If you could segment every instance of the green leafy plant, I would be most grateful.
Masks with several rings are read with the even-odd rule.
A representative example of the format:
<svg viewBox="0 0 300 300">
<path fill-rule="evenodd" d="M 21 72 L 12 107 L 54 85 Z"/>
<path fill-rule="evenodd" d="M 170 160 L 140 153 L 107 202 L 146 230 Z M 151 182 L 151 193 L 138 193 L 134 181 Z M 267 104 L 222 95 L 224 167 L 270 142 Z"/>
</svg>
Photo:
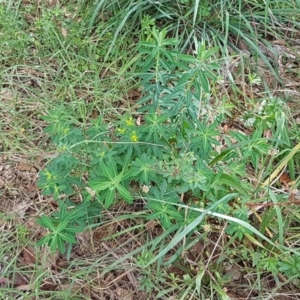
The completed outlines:
<svg viewBox="0 0 300 300">
<path fill-rule="evenodd" d="M 282 261 L 278 263 L 279 268 L 278 266 L 279 271 L 283 272 L 286 276 L 293 278 L 299 278 L 300 276 L 299 270 L 300 264 L 300 259 L 298 255 L 290 255 L 289 258 Z"/>
<path fill-rule="evenodd" d="M 212 92 L 210 86 L 217 80 L 219 65 L 213 55 L 219 50 L 215 48 L 208 49 L 204 42 L 195 41 L 195 51 L 193 55 L 182 54 L 176 50 L 177 40 L 166 37 L 166 30 L 159 31 L 152 27 L 152 39 L 139 43 L 140 59 L 136 62 L 139 72 L 135 75 L 141 77 L 142 93 L 138 115 L 125 113 L 108 122 L 100 116 L 87 124 L 79 122 L 65 107 L 53 111 L 45 118 L 50 124 L 46 129 L 59 149 L 58 154 L 41 173 L 39 185 L 47 195 L 53 195 L 57 200 L 64 196 L 72 205 L 65 204 L 59 200 L 60 212 L 52 217 L 42 216 L 39 222 L 51 232 L 39 242 L 50 245 L 51 250 L 58 249 L 65 252 L 65 242 L 70 246 L 76 242 L 75 234 L 90 226 L 100 215 L 103 208 L 107 209 L 123 200 L 129 205 L 134 204 L 135 199 L 142 198 L 148 211 L 147 220 L 157 219 L 164 229 L 174 231 L 180 228 L 184 228 L 175 244 L 184 238 L 188 238 L 201 224 L 207 214 L 227 220 L 229 224 L 227 231 L 235 239 L 242 240 L 245 236 L 249 239 L 256 240 L 252 236 L 260 233 L 248 223 L 248 208 L 246 204 L 253 189 L 246 179 L 239 165 L 253 164 L 257 169 L 260 158 L 267 155 L 271 145 L 263 138 L 261 128 L 249 135 L 231 132 L 232 139 L 226 138 L 227 148 L 219 154 L 216 150 L 218 143 L 220 118 L 207 114 L 206 107 Z M 199 217 L 199 201 L 205 208 Z M 155 256 L 147 263 L 153 263 L 159 256 Z M 167 252 L 168 246 L 160 255 Z M 81 199 L 78 203 L 78 193 Z"/>
<path fill-rule="evenodd" d="M 78 192 L 83 194 L 83 202 L 74 206 L 82 205 L 108 208 L 122 199 L 131 204 L 137 195 L 133 188 L 134 181 L 142 188 L 139 192 L 156 201 L 147 200 L 146 208 L 150 211 L 148 219 L 159 219 L 166 229 L 177 223 L 185 225 L 187 215 L 176 206 L 180 201 L 180 193 L 201 193 L 209 190 L 209 184 L 213 179 L 213 171 L 208 168 L 208 162 L 214 150 L 214 146 L 218 144 L 216 138 L 218 134 L 216 121 L 203 118 L 195 122 L 201 103 L 196 94 L 201 98 L 204 93 L 209 93 L 209 81 L 216 78 L 213 72 L 219 65 L 210 61 L 217 49 L 207 50 L 203 44 L 197 43 L 195 56 L 181 54 L 170 48 L 177 41 L 166 39 L 166 31 L 159 32 L 153 28 L 151 42 L 142 42 L 140 46 L 141 60 L 145 60 L 146 64 L 137 63 L 144 68 L 139 75 L 143 77 L 144 97 L 140 102 L 144 112 L 146 106 L 150 109 L 144 116 L 142 124 L 136 125 L 134 115 L 126 114 L 115 120 L 113 130 L 110 124 L 99 118 L 86 127 L 81 124 L 64 108 L 52 111 L 44 118 L 50 123 L 46 130 L 51 136 L 53 142 L 57 145 L 59 153 L 40 174 L 39 185 L 46 195 L 53 195 L 56 200 L 63 194 L 75 199 Z M 45 216 L 41 218 L 41 224 L 52 232 L 40 243 L 48 243 L 52 250 L 57 247 L 64 252 L 63 242 L 74 244 L 74 232 L 84 228 L 84 218 L 88 218 L 88 214 L 79 214 L 74 212 L 76 219 L 83 221 L 77 229 L 70 212 L 68 219 L 64 220 L 67 209 L 61 202 L 62 215 L 56 216 L 54 220 Z M 87 179 L 87 184 L 94 194 L 94 198 L 85 190 L 84 175 Z M 159 102 L 149 98 L 149 94 L 156 99 L 160 96 Z M 151 102 L 144 106 L 146 99 Z M 70 228 L 70 235 L 66 234 Z"/>
<path fill-rule="evenodd" d="M 65 253 L 65 243 L 71 245 L 77 243 L 75 236 L 76 233 L 81 232 L 85 229 L 86 225 L 81 223 L 82 216 L 86 214 L 86 211 L 82 209 L 82 205 L 79 205 L 74 209 L 70 211 L 66 204 L 59 200 L 59 213 L 54 215 L 50 217 L 43 215 L 41 217 L 37 222 L 42 226 L 48 229 L 50 233 L 39 241 L 39 245 L 47 244 L 50 248 L 51 251 L 55 251 L 58 248 L 61 253 Z"/>
<path fill-rule="evenodd" d="M 154 40 L 146 42 L 140 42 L 139 49 L 142 59 L 140 62 L 140 67 L 143 71 L 139 74 L 141 78 L 141 84 L 144 88 L 144 92 L 145 96 L 139 101 L 142 104 L 151 101 L 151 107 L 156 110 L 159 107 L 161 111 L 171 118 L 177 115 L 189 114 L 191 118 L 195 120 L 199 118 L 201 113 L 203 113 L 201 108 L 209 97 L 210 92 L 210 80 L 216 81 L 217 77 L 217 70 L 221 68 L 218 63 L 214 60 L 214 54 L 218 51 L 218 47 L 207 49 L 204 41 L 200 42 L 195 39 L 195 56 L 187 55 L 172 49 L 177 43 L 177 39 L 171 39 L 166 37 L 167 32 L 166 29 L 159 31 L 153 27 L 152 32 Z M 144 105 L 143 110 L 147 110 L 150 106 Z"/>
</svg>

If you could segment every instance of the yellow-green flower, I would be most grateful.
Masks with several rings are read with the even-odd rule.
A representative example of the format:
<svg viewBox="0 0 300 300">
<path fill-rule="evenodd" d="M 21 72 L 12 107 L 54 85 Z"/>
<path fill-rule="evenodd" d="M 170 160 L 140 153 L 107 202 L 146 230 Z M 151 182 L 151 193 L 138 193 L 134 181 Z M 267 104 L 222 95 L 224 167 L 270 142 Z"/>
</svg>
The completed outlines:
<svg viewBox="0 0 300 300">
<path fill-rule="evenodd" d="M 123 128 L 118 128 L 117 130 L 119 133 L 124 134 L 125 133 L 125 129 Z"/>
<path fill-rule="evenodd" d="M 136 142 L 138 141 L 138 137 L 135 131 L 134 130 L 131 134 L 130 139 L 131 141 Z"/>
<path fill-rule="evenodd" d="M 66 146 L 62 146 L 58 148 L 58 151 L 61 152 L 66 152 L 67 151 L 67 147 Z"/>
<path fill-rule="evenodd" d="M 131 116 L 127 118 L 125 122 L 126 122 L 126 125 L 130 126 L 134 126 L 134 122 L 132 117 Z"/>
<path fill-rule="evenodd" d="M 63 128 L 62 130 L 64 134 L 65 134 L 69 133 L 70 129 L 68 128 Z"/>
<path fill-rule="evenodd" d="M 100 151 L 99 154 L 100 157 L 104 157 L 105 155 L 105 151 Z"/>
<path fill-rule="evenodd" d="M 52 179 L 52 175 L 47 169 L 46 172 L 45 171 L 47 178 L 47 180 L 51 180 Z"/>
</svg>

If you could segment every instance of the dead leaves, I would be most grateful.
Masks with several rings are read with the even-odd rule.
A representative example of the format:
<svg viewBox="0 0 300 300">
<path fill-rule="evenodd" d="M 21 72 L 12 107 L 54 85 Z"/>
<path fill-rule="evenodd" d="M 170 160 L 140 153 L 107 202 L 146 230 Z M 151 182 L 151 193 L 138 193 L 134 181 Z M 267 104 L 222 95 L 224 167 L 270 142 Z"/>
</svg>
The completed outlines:
<svg viewBox="0 0 300 300">
<path fill-rule="evenodd" d="M 14 269 L 23 271 L 15 271 L 8 277 L 0 277 L 0 287 L 9 287 L 16 290 L 33 292 L 36 288 L 36 283 L 38 280 L 39 290 L 45 291 L 67 290 L 75 293 L 83 287 L 81 284 L 61 284 L 58 277 L 56 279 L 56 274 L 59 274 L 57 270 L 59 268 L 58 263 L 60 260 L 60 265 L 63 265 L 58 252 L 51 253 L 47 247 L 39 248 L 41 247 L 35 247 L 27 246 L 20 250 Z M 42 274 L 48 274 L 48 276 L 40 276 L 35 272 L 39 269 Z M 10 263 L 9 259 L 15 259 L 12 257 L 7 257 L 7 263 Z"/>
<path fill-rule="evenodd" d="M 37 174 L 39 167 L 38 165 L 34 165 L 30 162 L 21 158 L 17 156 L 16 157 L 10 158 L 0 157 L 0 190 L 2 194 L 0 201 L 0 211 L 5 212 L 13 213 L 17 213 L 22 219 L 29 207 L 29 202 L 36 197 L 39 191 L 36 185 Z M 24 195 L 25 197 L 27 201 L 24 201 Z"/>
</svg>

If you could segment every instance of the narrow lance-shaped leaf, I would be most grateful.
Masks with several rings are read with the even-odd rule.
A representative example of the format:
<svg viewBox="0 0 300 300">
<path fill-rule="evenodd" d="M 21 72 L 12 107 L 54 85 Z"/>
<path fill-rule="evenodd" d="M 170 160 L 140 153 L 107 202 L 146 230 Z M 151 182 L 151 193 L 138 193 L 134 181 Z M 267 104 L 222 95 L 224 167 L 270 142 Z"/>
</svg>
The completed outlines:
<svg viewBox="0 0 300 300">
<path fill-rule="evenodd" d="M 128 203 L 132 203 L 133 199 L 130 193 L 125 187 L 120 184 L 119 183 L 116 187 L 118 191 L 124 198 Z"/>
</svg>

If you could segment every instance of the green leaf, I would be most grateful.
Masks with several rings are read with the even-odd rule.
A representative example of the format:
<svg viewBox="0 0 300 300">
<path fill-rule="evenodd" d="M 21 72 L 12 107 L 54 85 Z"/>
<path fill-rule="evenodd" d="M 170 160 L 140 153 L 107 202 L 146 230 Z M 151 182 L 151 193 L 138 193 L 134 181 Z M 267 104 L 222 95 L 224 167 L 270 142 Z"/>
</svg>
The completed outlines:
<svg viewBox="0 0 300 300">
<path fill-rule="evenodd" d="M 198 74 L 200 81 L 201 85 L 203 89 L 206 93 L 209 93 L 210 89 L 208 79 L 206 75 L 203 71 L 199 71 L 201 72 L 198 72 Z"/>
<path fill-rule="evenodd" d="M 58 248 L 60 253 L 64 254 L 66 249 L 65 246 L 65 241 L 58 236 L 57 235 L 55 243 L 53 240 L 53 244 L 51 244 L 50 248 L 53 252 Z"/>
<path fill-rule="evenodd" d="M 221 153 L 214 158 L 209 164 L 209 166 L 213 166 L 218 162 L 222 161 L 226 161 L 228 155 L 231 153 L 232 149 L 224 149 Z"/>
<path fill-rule="evenodd" d="M 60 238 L 66 242 L 73 244 L 76 244 L 77 242 L 73 234 L 72 234 L 65 232 L 60 232 L 59 235 Z"/>
<path fill-rule="evenodd" d="M 116 187 L 118 191 L 123 197 L 127 202 L 131 204 L 133 201 L 133 199 L 130 193 L 125 187 L 120 184 L 119 183 Z"/>
<path fill-rule="evenodd" d="M 54 225 L 52 221 L 48 216 L 44 215 L 43 215 L 39 218 L 41 219 L 37 219 L 37 223 L 46 228 L 54 232 L 56 231 L 56 227 Z"/>
<path fill-rule="evenodd" d="M 228 186 L 233 188 L 238 191 L 242 194 L 248 194 L 248 190 L 243 186 L 243 182 L 239 180 L 233 176 L 226 174 L 222 174 L 219 178 L 218 176 L 218 180 L 217 184 L 224 184 Z"/>
<path fill-rule="evenodd" d="M 65 230 L 66 232 L 75 233 L 79 233 L 84 231 L 86 229 L 83 227 L 77 227 L 71 226 L 73 227 L 69 226 L 71 227 L 66 227 Z"/>
<path fill-rule="evenodd" d="M 112 180 L 116 174 L 114 171 L 115 171 L 115 167 L 114 169 L 113 164 L 109 166 L 111 167 L 109 168 L 107 167 L 105 163 L 104 163 L 100 166 L 102 167 L 103 175 L 108 179 Z"/>
<path fill-rule="evenodd" d="M 96 179 L 94 180 L 90 180 L 89 182 L 89 186 L 95 191 L 100 191 L 108 189 L 112 186 L 112 182 L 110 181 L 104 181 L 100 179 Z"/>
<path fill-rule="evenodd" d="M 113 203 L 115 198 L 115 188 L 107 190 L 102 194 L 104 195 L 101 195 L 101 199 L 105 200 L 104 201 L 104 206 L 105 208 L 109 208 Z"/>
</svg>

